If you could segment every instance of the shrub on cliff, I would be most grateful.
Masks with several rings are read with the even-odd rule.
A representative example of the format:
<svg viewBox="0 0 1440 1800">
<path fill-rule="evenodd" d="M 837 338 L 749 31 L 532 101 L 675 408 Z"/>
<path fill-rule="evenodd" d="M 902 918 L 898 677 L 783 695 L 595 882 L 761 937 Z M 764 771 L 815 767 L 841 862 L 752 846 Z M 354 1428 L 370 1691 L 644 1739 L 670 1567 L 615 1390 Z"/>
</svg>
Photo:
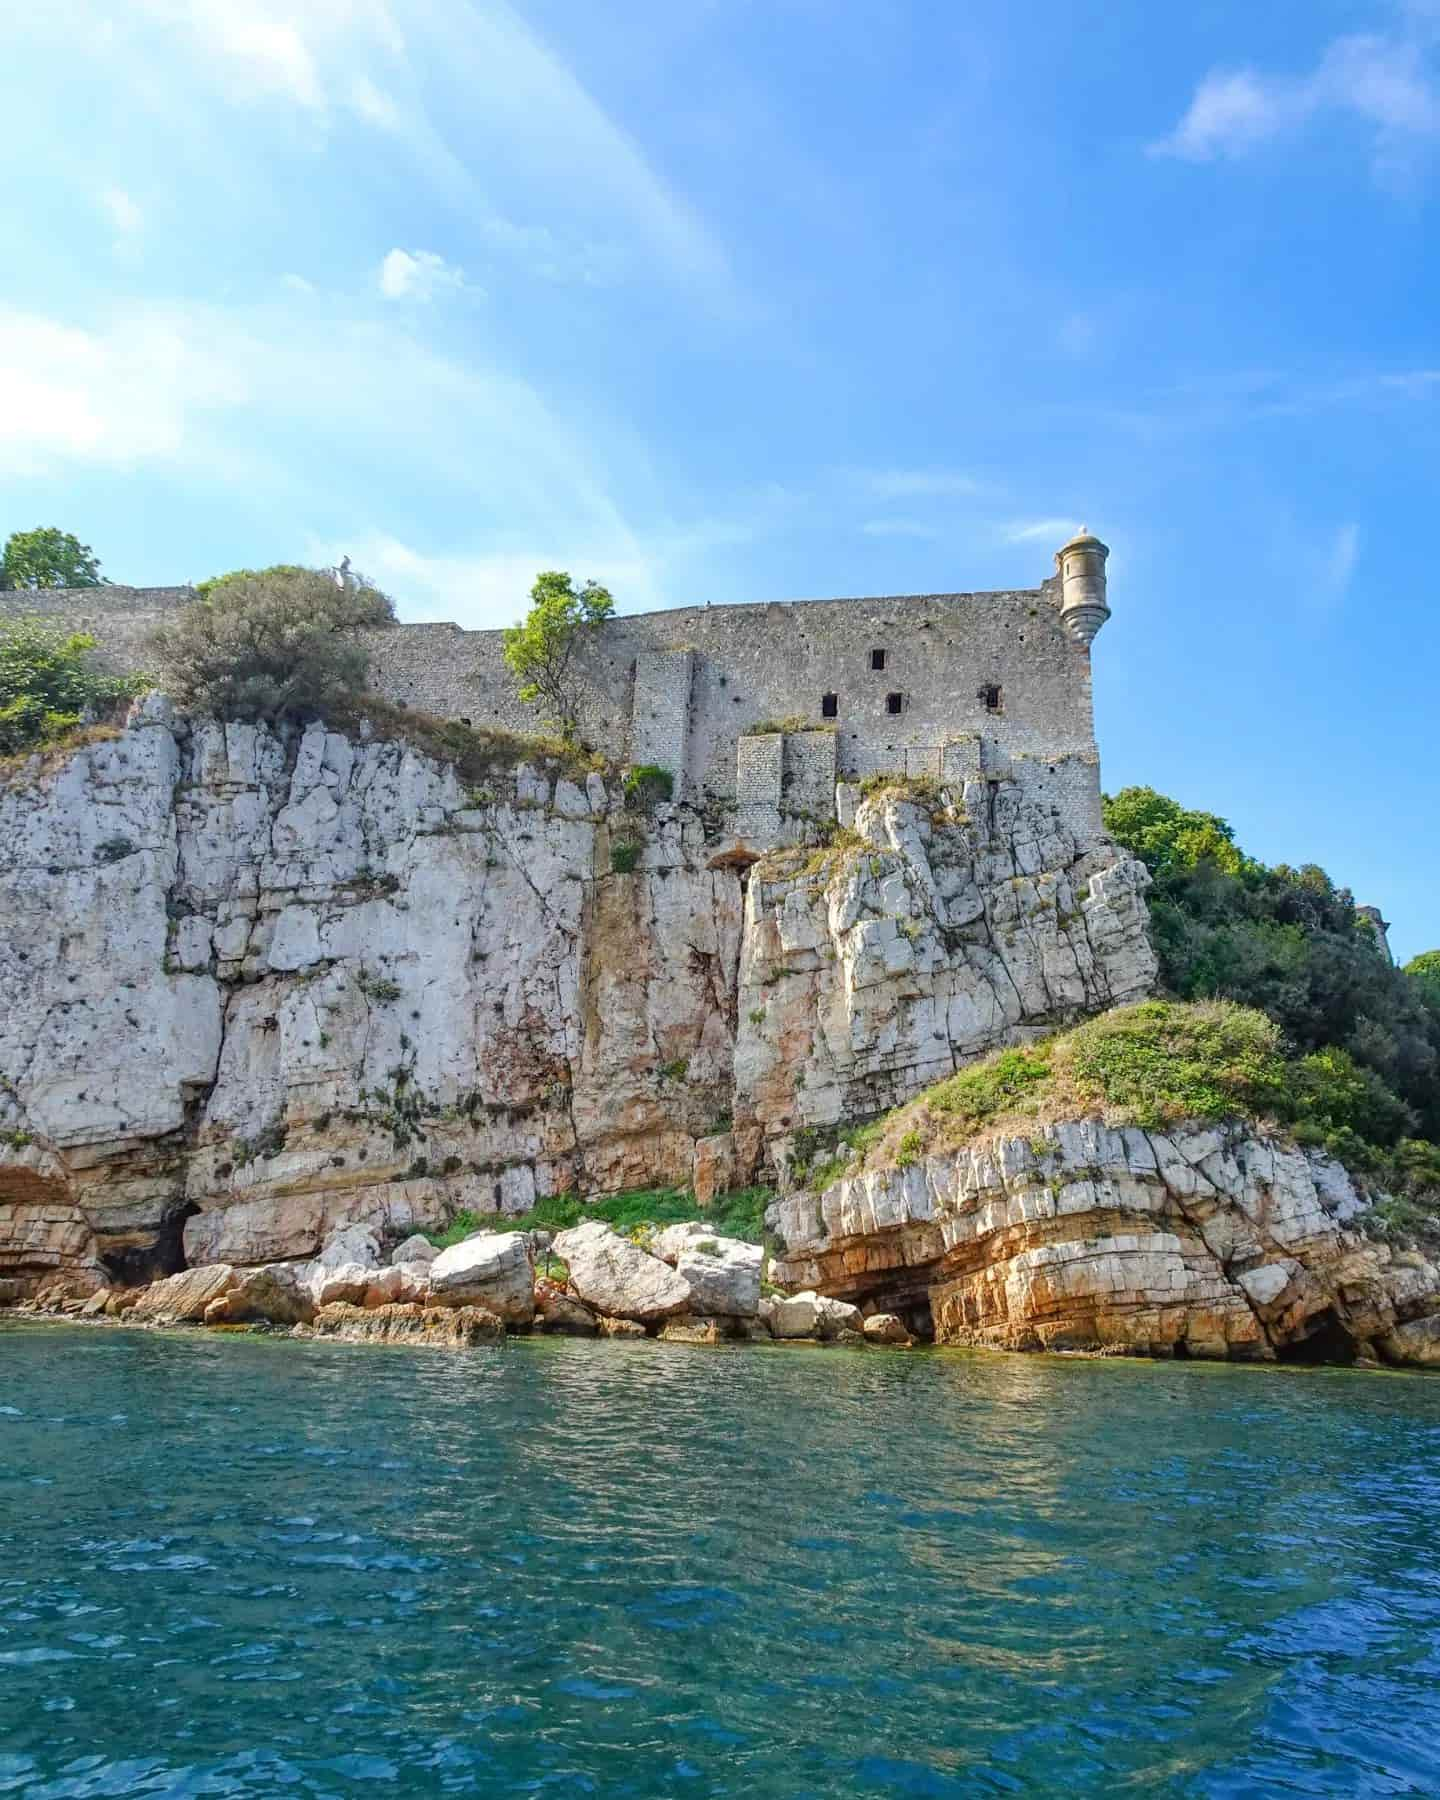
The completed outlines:
<svg viewBox="0 0 1440 1800">
<path fill-rule="evenodd" d="M 152 633 L 151 644 L 162 686 L 182 707 L 226 719 L 256 720 L 323 713 L 327 706 L 352 698 L 365 688 L 369 660 L 356 629 L 393 623 L 393 603 L 380 590 L 357 576 L 339 582 L 332 571 L 279 566 L 257 572 L 239 571 L 203 585 L 201 596 Z"/>
<path fill-rule="evenodd" d="M 609 591 L 591 580 L 578 590 L 568 572 L 550 571 L 540 573 L 531 589 L 531 607 L 524 620 L 504 632 L 504 658 L 517 683 L 520 701 L 547 707 L 547 720 L 567 743 L 577 740 L 582 689 L 574 657 L 583 639 L 613 614 L 614 604 Z"/>
<path fill-rule="evenodd" d="M 55 740 L 80 725 L 87 715 L 93 717 L 110 712 L 143 683 L 96 669 L 91 658 L 97 641 L 88 634 L 71 632 L 38 619 L 0 620 L 0 755 L 15 754 Z"/>
</svg>

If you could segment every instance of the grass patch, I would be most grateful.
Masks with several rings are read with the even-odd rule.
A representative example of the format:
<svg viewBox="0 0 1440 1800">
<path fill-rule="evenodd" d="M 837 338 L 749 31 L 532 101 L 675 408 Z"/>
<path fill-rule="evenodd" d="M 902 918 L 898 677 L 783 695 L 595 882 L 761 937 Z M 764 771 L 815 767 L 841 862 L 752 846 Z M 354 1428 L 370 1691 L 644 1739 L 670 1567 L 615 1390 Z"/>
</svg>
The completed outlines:
<svg viewBox="0 0 1440 1800">
<path fill-rule="evenodd" d="M 745 727 L 740 735 L 748 737 L 754 736 L 811 732 L 825 732 L 835 734 L 838 728 L 833 724 L 826 722 L 815 722 L 802 715 L 790 715 L 782 719 L 758 721 Z"/>
<path fill-rule="evenodd" d="M 55 771 L 79 751 L 97 744 L 118 739 L 124 734 L 119 723 L 97 723 L 70 728 L 31 747 L 0 758 L 0 786 L 12 785 L 19 777 L 37 778 Z M 31 765 L 38 756 L 38 762 L 32 771 Z"/>
<path fill-rule="evenodd" d="M 700 1210 L 691 1191 L 680 1189 L 633 1190 L 596 1198 L 587 1205 L 572 1193 L 543 1197 L 526 1213 L 515 1215 L 477 1213 L 468 1209 L 458 1212 L 443 1232 L 426 1234 L 438 1248 L 447 1248 L 480 1231 L 546 1230 L 554 1233 L 596 1218 L 613 1226 L 619 1233 L 643 1244 L 667 1225 L 700 1219 L 713 1226 L 717 1235 L 764 1242 L 764 1210 L 775 1194 L 769 1188 L 751 1188 L 720 1195 L 709 1212 Z"/>
<path fill-rule="evenodd" d="M 642 844 L 634 840 L 623 839 L 612 843 L 610 850 L 610 865 L 613 873 L 626 874 L 633 872 L 638 864 L 643 848 Z"/>
</svg>

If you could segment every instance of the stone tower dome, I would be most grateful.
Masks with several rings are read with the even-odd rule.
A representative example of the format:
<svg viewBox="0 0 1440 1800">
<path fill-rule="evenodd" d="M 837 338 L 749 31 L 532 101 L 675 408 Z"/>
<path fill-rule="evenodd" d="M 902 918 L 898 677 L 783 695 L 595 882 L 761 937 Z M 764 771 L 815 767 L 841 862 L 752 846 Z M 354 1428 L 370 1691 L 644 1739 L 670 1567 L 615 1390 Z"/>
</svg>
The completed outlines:
<svg viewBox="0 0 1440 1800">
<path fill-rule="evenodd" d="M 1056 567 L 1062 582 L 1061 618 L 1066 630 L 1075 641 L 1087 647 L 1110 616 L 1107 600 L 1106 565 L 1110 549 L 1083 525 L 1079 532 L 1060 548 L 1055 557 Z"/>
</svg>

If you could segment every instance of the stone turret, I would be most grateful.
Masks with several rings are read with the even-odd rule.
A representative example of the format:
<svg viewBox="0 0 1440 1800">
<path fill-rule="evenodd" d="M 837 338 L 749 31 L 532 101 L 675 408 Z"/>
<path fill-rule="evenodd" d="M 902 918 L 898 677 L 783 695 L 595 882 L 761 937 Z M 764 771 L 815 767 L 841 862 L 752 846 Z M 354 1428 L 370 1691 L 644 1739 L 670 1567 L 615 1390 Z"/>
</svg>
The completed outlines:
<svg viewBox="0 0 1440 1800">
<path fill-rule="evenodd" d="M 1056 553 L 1055 563 L 1062 582 L 1061 619 L 1068 633 L 1077 642 L 1087 647 L 1110 616 L 1107 600 L 1106 565 L 1110 549 L 1083 525 L 1079 532 Z"/>
</svg>

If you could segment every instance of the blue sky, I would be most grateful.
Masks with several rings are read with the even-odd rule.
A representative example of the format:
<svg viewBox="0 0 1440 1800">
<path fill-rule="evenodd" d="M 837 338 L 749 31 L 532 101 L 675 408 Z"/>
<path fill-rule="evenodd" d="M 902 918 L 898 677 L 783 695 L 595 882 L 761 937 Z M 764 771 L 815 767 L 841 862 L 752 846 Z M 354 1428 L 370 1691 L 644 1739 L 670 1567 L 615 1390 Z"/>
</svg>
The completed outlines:
<svg viewBox="0 0 1440 1800">
<path fill-rule="evenodd" d="M 1111 543 L 1111 622 L 1095 647 L 1097 713 L 1107 787 L 1141 780 L 1232 818 L 1246 847 L 1269 860 L 1317 860 L 1387 912 L 1402 955 L 1440 942 L 1434 719 L 1440 648 L 1433 537 L 1440 416 L 1435 200 L 1440 174 L 1440 0 L 1111 0 L 1104 8 L 1047 0 L 613 0 L 48 0 L 0 23 L 7 101 L 0 179 L 0 530 L 56 522 L 94 544 L 112 578 L 144 584 L 198 578 L 238 563 L 351 556 L 397 595 L 403 616 L 509 623 L 540 566 L 606 580 L 624 609 L 709 601 L 1035 585 L 1070 528 L 1086 521 Z"/>
</svg>

